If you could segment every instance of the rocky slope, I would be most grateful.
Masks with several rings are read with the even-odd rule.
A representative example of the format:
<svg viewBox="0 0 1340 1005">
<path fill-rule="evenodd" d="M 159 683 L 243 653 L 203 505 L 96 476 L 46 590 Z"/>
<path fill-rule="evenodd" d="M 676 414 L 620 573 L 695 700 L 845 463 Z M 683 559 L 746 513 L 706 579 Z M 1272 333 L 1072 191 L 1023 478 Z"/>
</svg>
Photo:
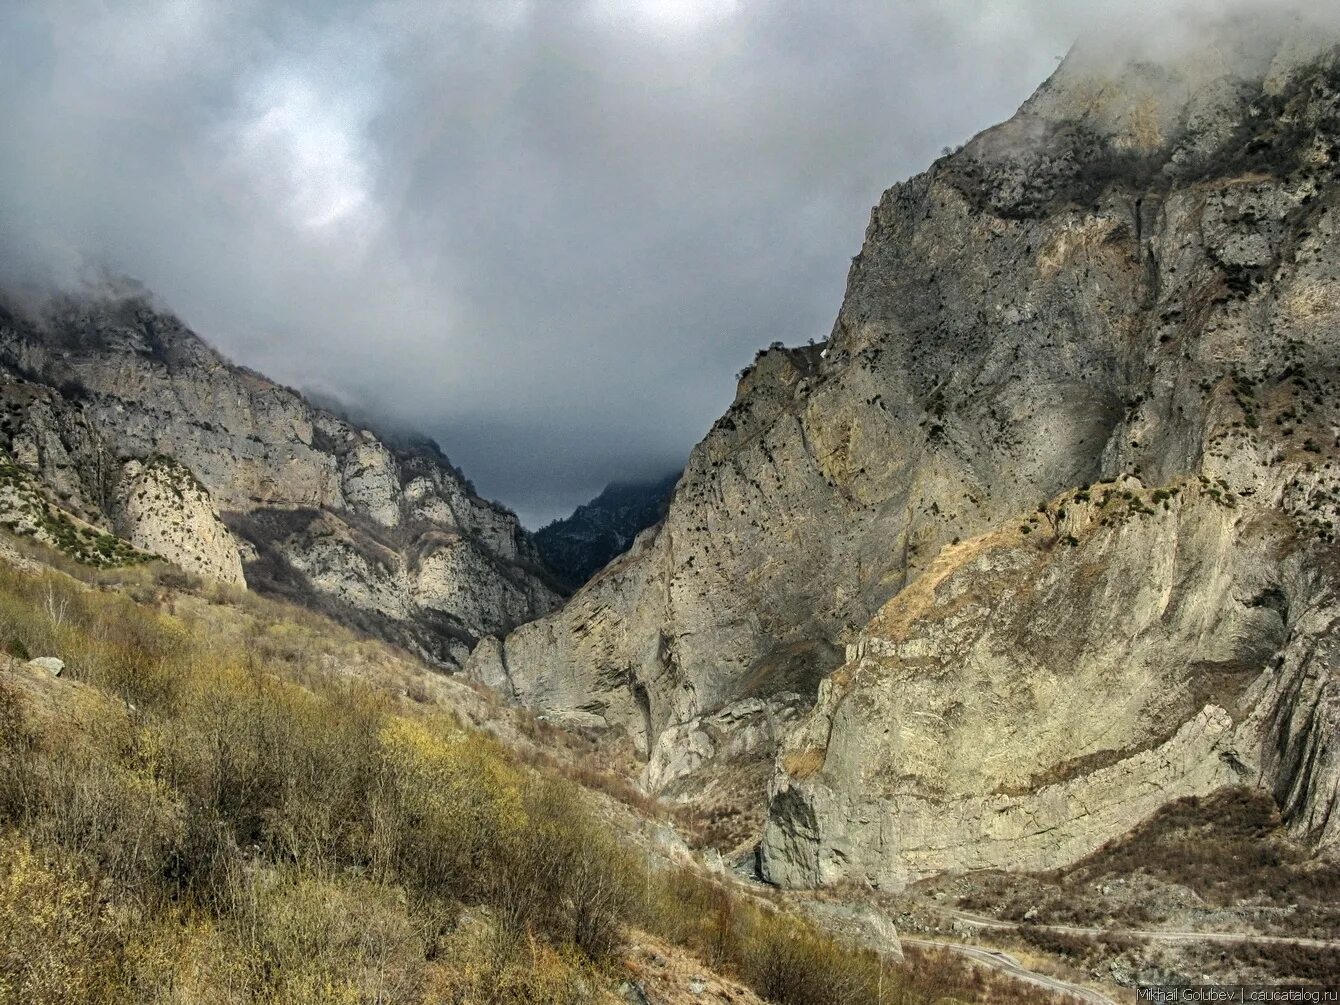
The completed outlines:
<svg viewBox="0 0 1340 1005">
<path fill-rule="evenodd" d="M 176 319 L 137 294 L 96 300 L 66 299 L 35 313 L 9 305 L 0 314 L 0 448 L 64 510 L 209 579 L 266 588 L 336 613 L 355 624 L 382 633 L 450 666 L 463 659 L 477 639 L 547 612 L 557 601 L 534 545 L 510 512 L 475 495 L 434 445 L 394 446 L 330 411 L 314 407 L 294 391 L 227 362 Z"/>
<path fill-rule="evenodd" d="M 113 506 L 118 534 L 143 551 L 170 558 L 188 572 L 232 586 L 245 586 L 242 559 L 236 543 L 214 506 L 212 498 L 187 467 L 171 458 L 156 454 L 143 461 L 130 459 L 122 467 Z"/>
<path fill-rule="evenodd" d="M 1317 845 L 1337 839 L 1328 817 L 1337 782 L 1323 749 L 1336 725 L 1310 692 L 1300 709 L 1295 687 L 1315 692 L 1327 662 L 1315 652 L 1331 623 L 1313 612 L 1333 601 L 1315 571 L 1334 562 L 1329 545 L 1301 541 L 1287 520 L 1251 512 L 1256 494 L 1280 497 L 1284 484 L 1191 481 L 1152 491 L 1130 479 L 1063 496 L 1050 509 L 1066 511 L 1056 530 L 1028 523 L 948 547 L 916 584 L 891 601 L 848 648 L 848 662 L 825 681 L 809 722 L 784 740 L 764 845 L 767 872 L 779 882 L 807 885 L 858 876 L 887 889 L 942 871 L 975 868 L 1045 869 L 1079 858 L 1170 800 L 1248 781 L 1269 784 L 1287 806 L 1292 785 L 1307 786 L 1315 820 L 1297 821 Z M 1319 739 L 1321 760 L 1302 763 Z"/>
<path fill-rule="evenodd" d="M 595 499 L 576 508 L 570 516 L 552 522 L 534 533 L 534 541 L 544 560 L 564 584 L 574 590 L 590 579 L 592 575 L 630 547 L 637 534 L 663 520 L 680 474 L 676 473 L 654 481 L 610 483 Z"/>
<path fill-rule="evenodd" d="M 1314 848 L 1336 847 L 1340 693 L 1333 675 L 1340 359 L 1340 50 L 1333 32 L 1257 21 L 1207 28 L 1201 48 L 1127 62 L 1082 44 L 1015 116 L 880 198 L 827 346 L 767 351 L 741 380 L 735 403 L 693 453 L 663 526 L 590 581 L 561 611 L 476 649 L 469 671 L 520 700 L 576 721 L 624 726 L 657 765 L 684 760 L 671 747 L 737 703 L 789 695 L 818 705 L 786 738 L 773 782 L 763 861 L 768 878 L 795 885 L 854 879 L 893 886 L 938 869 L 1022 864 L 1042 869 L 1084 854 L 1172 799 L 1247 780 L 1274 793 L 1291 828 Z"/>
</svg>

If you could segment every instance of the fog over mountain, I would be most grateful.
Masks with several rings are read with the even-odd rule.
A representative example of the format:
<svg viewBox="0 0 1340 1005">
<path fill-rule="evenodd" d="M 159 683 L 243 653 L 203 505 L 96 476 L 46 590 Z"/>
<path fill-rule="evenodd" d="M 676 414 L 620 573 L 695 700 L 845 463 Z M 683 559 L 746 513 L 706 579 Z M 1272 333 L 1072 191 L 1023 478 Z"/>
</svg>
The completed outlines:
<svg viewBox="0 0 1340 1005">
<path fill-rule="evenodd" d="M 825 337 L 842 295 L 845 263 L 881 190 L 985 126 L 1008 116 L 1083 31 L 1102 30 L 1133 44 L 1175 45 L 1228 3 L 949 0 L 941 3 L 747 4 L 724 0 L 432 3 L 416 0 L 358 3 L 13 1 L 0 8 L 0 282 L 39 290 L 93 281 L 105 272 L 134 276 L 234 360 L 434 437 L 485 493 L 509 503 L 532 528 L 593 496 L 610 480 L 653 476 L 677 465 L 731 398 L 734 375 L 762 344 Z"/>
</svg>

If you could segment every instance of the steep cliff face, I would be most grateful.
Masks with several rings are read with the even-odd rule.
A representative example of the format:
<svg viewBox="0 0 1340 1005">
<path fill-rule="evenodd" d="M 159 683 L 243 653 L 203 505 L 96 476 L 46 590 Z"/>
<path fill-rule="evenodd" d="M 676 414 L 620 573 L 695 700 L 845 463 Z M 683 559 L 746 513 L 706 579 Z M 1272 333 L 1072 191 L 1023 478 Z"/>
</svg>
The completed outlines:
<svg viewBox="0 0 1340 1005">
<path fill-rule="evenodd" d="M 1118 63 L 1080 46 L 1014 118 L 885 194 L 875 209 L 827 346 L 766 352 L 742 379 L 735 403 L 693 453 L 663 527 L 597 576 L 560 612 L 477 649 L 469 669 L 524 701 L 576 719 L 625 725 L 660 764 L 685 724 L 740 701 L 795 691 L 819 703 L 780 757 L 764 851 L 772 878 L 802 884 L 855 875 L 891 884 L 939 867 L 1065 861 L 1126 828 L 1165 799 L 1250 777 L 1274 790 L 1294 824 L 1319 846 L 1334 842 L 1336 691 L 1330 667 L 1340 342 L 1340 65 L 1334 39 L 1311 29 L 1284 33 L 1266 24 L 1231 25 L 1162 63 Z M 1121 494 L 1122 520 L 1074 489 Z"/>
<path fill-rule="evenodd" d="M 810 719 L 785 739 L 774 782 L 764 846 L 765 873 L 779 883 L 808 886 L 856 877 L 886 888 L 955 868 L 1047 869 L 1083 856 L 1173 799 L 1243 783 L 1265 785 L 1284 805 L 1295 782 L 1311 789 L 1319 811 L 1295 818 L 1299 833 L 1320 847 L 1340 837 L 1327 812 L 1340 780 L 1324 749 L 1340 722 L 1313 694 L 1299 704 L 1296 689 L 1335 690 L 1317 646 L 1329 637 L 1336 608 L 1334 546 L 1268 509 L 1303 483 L 1313 492 L 1336 477 L 1329 469 L 1314 480 L 1286 463 L 1227 484 L 1194 479 L 1151 491 L 1132 479 L 1066 494 L 1048 507 L 1056 528 L 1045 517 L 947 547 L 918 582 L 888 604 L 848 648 L 848 661 L 825 681 Z"/>
<path fill-rule="evenodd" d="M 36 476 L 70 511 L 194 572 L 226 582 L 266 587 L 332 610 L 450 665 L 463 658 L 477 639 L 544 613 L 558 601 L 546 584 L 538 554 L 513 514 L 476 496 L 434 446 L 396 447 L 253 372 L 231 365 L 179 322 L 136 296 L 90 302 L 67 299 L 34 318 L 14 308 L 0 316 L 0 443 L 19 468 Z"/>
<path fill-rule="evenodd" d="M 858 877 L 890 886 L 947 868 L 1051 867 L 1080 857 L 1171 799 L 1246 780 L 1272 790 L 1295 831 L 1321 850 L 1340 843 L 1331 811 L 1340 783 L 1335 751 L 1340 693 L 1329 654 L 1336 615 L 1335 507 L 1340 278 L 1334 214 L 1340 209 L 1340 51 L 1237 33 L 1174 66 L 1129 68 L 1113 80 L 1078 52 L 1016 117 L 880 201 L 838 325 L 838 354 L 878 352 L 894 341 L 917 394 L 949 398 L 939 426 L 956 461 L 982 441 L 996 448 L 992 462 L 972 464 L 992 493 L 1012 478 L 1052 497 L 1064 457 L 1076 463 L 1068 485 L 1128 476 L 1132 482 L 1060 496 L 1011 527 L 942 550 L 933 571 L 889 603 L 848 649 L 848 662 L 827 680 L 809 723 L 786 740 L 772 788 L 764 870 L 780 882 L 808 884 Z M 934 262 L 915 318 L 893 308 L 915 292 L 893 277 L 945 238 L 955 234 L 952 262 Z M 1017 264 L 1012 275 L 991 250 L 1004 245 Z"/>
<path fill-rule="evenodd" d="M 854 568 L 863 549 L 872 563 L 890 550 L 858 516 L 863 506 L 829 479 L 812 450 L 803 415 L 809 396 L 823 388 L 821 348 L 769 351 L 742 381 L 736 404 L 693 452 L 662 526 L 646 533 L 573 597 L 562 612 L 479 648 L 468 666 L 476 676 L 526 702 L 578 721 L 622 725 L 647 751 L 665 729 L 741 699 L 787 691 L 813 694 L 820 676 L 840 660 L 840 651 L 831 641 L 853 608 L 866 615 L 897 586 L 870 582 Z M 833 560 L 852 552 L 852 569 Z"/>
</svg>

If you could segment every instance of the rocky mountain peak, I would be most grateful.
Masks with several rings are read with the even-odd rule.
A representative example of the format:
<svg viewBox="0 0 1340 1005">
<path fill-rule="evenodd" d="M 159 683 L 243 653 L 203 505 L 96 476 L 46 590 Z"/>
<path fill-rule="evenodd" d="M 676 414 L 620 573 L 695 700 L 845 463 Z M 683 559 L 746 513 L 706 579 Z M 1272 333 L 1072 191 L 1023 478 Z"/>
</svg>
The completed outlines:
<svg viewBox="0 0 1340 1005">
<path fill-rule="evenodd" d="M 1075 45 L 1055 72 L 1010 120 L 981 133 L 940 166 L 966 199 L 984 199 L 993 211 L 1010 218 L 1050 214 L 1070 204 L 1092 206 L 1105 189 L 1123 185 L 1135 195 L 1159 196 L 1177 186 L 1259 170 L 1277 173 L 1332 165 L 1336 157 L 1317 128 L 1335 89 L 1339 29 L 1273 13 L 1240 14 L 1204 20 L 1195 31 L 1170 25 L 1167 36 L 1128 33 L 1083 39 Z"/>
<path fill-rule="evenodd" d="M 338 614 L 448 665 L 457 664 L 480 637 L 518 624 L 550 609 L 558 600 L 538 552 L 512 512 L 481 498 L 433 444 L 395 444 L 255 372 L 228 362 L 176 317 L 134 290 L 125 295 L 60 297 L 40 312 L 9 306 L 0 318 L 0 447 L 78 518 L 120 533 L 137 546 L 212 579 L 266 589 Z"/>
<path fill-rule="evenodd" d="M 514 698 L 571 721 L 625 728 L 649 756 L 648 785 L 679 793 L 721 782 L 723 759 L 754 761 L 782 734 L 763 849 L 768 876 L 791 885 L 854 880 L 894 886 L 938 868 L 999 866 L 1012 855 L 1043 868 L 1080 856 L 1167 801 L 1249 778 L 1275 795 L 1295 831 L 1320 848 L 1337 840 L 1324 818 L 1337 790 L 1333 676 L 1316 661 L 1329 644 L 1305 611 L 1334 604 L 1340 318 L 1336 313 L 1340 68 L 1334 35 L 1256 32 L 1240 21 L 1185 44 L 1104 61 L 1081 45 L 1016 116 L 884 194 L 875 208 L 827 346 L 766 351 L 742 377 L 735 402 L 693 452 L 662 528 L 590 582 L 559 612 L 476 649 L 467 669 Z M 722 722 L 750 723 L 733 737 Z"/>
<path fill-rule="evenodd" d="M 593 500 L 578 507 L 569 517 L 549 523 L 534 534 L 536 544 L 546 562 L 571 589 L 579 588 L 596 572 L 630 547 L 637 535 L 664 519 L 679 473 L 653 480 L 609 483 Z"/>
</svg>

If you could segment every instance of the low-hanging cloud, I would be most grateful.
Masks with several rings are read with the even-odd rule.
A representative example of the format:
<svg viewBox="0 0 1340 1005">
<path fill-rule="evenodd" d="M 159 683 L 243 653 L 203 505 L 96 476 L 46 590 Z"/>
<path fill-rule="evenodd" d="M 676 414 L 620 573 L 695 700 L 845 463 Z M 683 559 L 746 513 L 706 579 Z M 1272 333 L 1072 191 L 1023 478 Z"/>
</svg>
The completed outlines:
<svg viewBox="0 0 1340 1005">
<path fill-rule="evenodd" d="M 1225 4 L 1067 0 L 962 0 L 817 4 L 731 0 L 380 0 L 369 2 L 11 0 L 0 13 L 0 280 L 69 285 L 95 267 L 136 277 L 227 354 L 281 380 L 341 397 L 357 409 L 433 434 L 484 491 L 514 505 L 531 526 L 593 495 L 607 479 L 659 474 L 678 464 L 731 398 L 734 374 L 761 344 L 825 337 L 870 209 L 883 188 L 923 167 L 939 150 L 1012 113 L 1083 29 L 1161 19 L 1163 31 Z"/>
</svg>

